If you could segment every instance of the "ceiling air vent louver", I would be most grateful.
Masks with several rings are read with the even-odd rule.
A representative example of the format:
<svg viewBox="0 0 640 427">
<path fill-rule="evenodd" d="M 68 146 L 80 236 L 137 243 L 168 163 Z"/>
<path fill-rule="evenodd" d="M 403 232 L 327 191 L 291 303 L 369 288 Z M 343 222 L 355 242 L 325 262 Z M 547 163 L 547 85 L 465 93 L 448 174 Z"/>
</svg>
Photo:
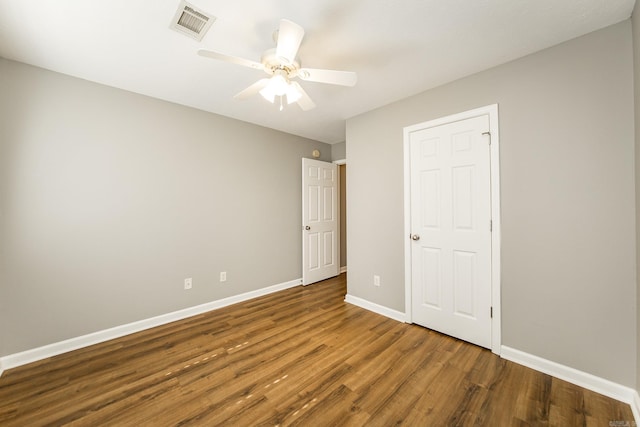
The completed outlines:
<svg viewBox="0 0 640 427">
<path fill-rule="evenodd" d="M 176 13 L 172 21 L 170 28 L 195 39 L 200 42 L 216 18 L 191 4 L 183 0 L 182 0 Z"/>
</svg>

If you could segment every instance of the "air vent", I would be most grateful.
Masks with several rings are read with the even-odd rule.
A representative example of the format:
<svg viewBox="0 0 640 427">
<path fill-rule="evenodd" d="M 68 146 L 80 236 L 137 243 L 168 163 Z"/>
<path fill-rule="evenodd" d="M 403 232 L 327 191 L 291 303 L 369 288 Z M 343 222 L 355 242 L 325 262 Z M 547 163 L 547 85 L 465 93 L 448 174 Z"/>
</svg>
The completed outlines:
<svg viewBox="0 0 640 427">
<path fill-rule="evenodd" d="M 200 42 L 216 18 L 191 4 L 183 0 L 182 0 L 176 13 L 172 21 L 170 28 L 195 39 Z"/>
</svg>

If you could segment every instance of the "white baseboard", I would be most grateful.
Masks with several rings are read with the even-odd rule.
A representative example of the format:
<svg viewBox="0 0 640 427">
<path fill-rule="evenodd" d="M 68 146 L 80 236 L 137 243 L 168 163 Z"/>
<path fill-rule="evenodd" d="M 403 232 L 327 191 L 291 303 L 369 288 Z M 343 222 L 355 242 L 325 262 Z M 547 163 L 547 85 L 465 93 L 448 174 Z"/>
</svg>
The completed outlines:
<svg viewBox="0 0 640 427">
<path fill-rule="evenodd" d="M 344 267 L 340 267 L 339 273 L 341 274 L 347 272 L 347 266 L 342 266 Z"/>
<path fill-rule="evenodd" d="M 531 354 L 502 345 L 501 352 L 501 357 L 524 366 L 528 367 L 552 376 L 609 397 L 621 401 L 630 405 L 634 415 L 636 422 L 640 422 L 639 414 L 640 402 L 637 391 L 631 388 L 596 376 Z"/>
<path fill-rule="evenodd" d="M 347 294 L 345 297 L 345 302 L 352 304 L 365 309 L 390 318 L 402 322 L 406 322 L 406 314 L 372 302 Z"/>
<path fill-rule="evenodd" d="M 0 357 L 0 375 L 6 370 L 88 346 L 96 344 L 144 330 L 193 316 L 272 293 L 301 285 L 302 279 L 297 279 L 253 291 L 233 296 L 188 308 L 104 330 L 73 338 L 17 353 Z"/>
<path fill-rule="evenodd" d="M 640 424 L 640 397 L 637 390 L 634 393 L 633 400 L 630 404 L 633 415 L 636 422 L 636 426 Z"/>
</svg>

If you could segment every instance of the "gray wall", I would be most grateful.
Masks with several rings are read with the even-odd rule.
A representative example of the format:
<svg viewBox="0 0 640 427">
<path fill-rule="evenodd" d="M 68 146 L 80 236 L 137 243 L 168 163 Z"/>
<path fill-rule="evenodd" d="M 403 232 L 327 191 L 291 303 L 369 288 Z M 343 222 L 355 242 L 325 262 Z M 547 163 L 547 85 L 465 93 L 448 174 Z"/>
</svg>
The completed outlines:
<svg viewBox="0 0 640 427">
<path fill-rule="evenodd" d="M 344 142 L 343 142 L 331 145 L 331 160 L 333 161 L 346 159 L 346 143 Z"/>
<path fill-rule="evenodd" d="M 323 153 L 322 160 L 331 160 L 329 145 L 9 61 L 0 58 L 0 248 L 1 260 L 0 355 L 5 355 L 295 279 L 301 278 L 301 160 L 317 148 Z M 183 291 L 183 279 L 193 277 L 193 290 Z M 227 283 L 218 283 L 219 271 L 228 273 Z"/>
<path fill-rule="evenodd" d="M 637 376 L 636 383 L 636 390 L 640 390 L 640 287 L 640 7 L 637 2 L 632 16 L 633 36 L 634 66 L 635 120 L 635 160 L 636 202 L 636 270 L 637 289 L 636 292 L 637 302 L 636 307 L 638 311 L 636 315 L 637 322 L 636 326 L 637 342 L 637 354 L 636 372 Z"/>
<path fill-rule="evenodd" d="M 631 23 L 625 22 L 347 120 L 348 259 L 348 293 L 404 313 L 403 152 L 402 127 L 498 102 L 501 138 L 502 288 L 502 336 L 504 345 L 635 388 L 636 379 L 636 319 L 633 85 Z M 381 275 L 381 287 L 373 287 L 373 274 Z"/>
</svg>

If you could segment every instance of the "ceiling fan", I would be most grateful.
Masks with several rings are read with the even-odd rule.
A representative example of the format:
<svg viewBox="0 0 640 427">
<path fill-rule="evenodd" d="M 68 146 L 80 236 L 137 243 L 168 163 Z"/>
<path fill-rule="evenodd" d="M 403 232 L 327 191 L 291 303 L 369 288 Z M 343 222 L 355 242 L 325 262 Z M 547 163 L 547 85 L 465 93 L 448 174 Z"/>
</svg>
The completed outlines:
<svg viewBox="0 0 640 427">
<path fill-rule="evenodd" d="M 243 100 L 258 93 L 273 104 L 279 96 L 281 111 L 283 107 L 283 98 L 286 97 L 287 105 L 295 102 L 305 111 L 315 108 L 315 104 L 297 81 L 292 80 L 296 78 L 306 81 L 325 83 L 346 86 L 354 86 L 358 80 L 355 72 L 307 68 L 302 68 L 301 63 L 297 55 L 299 47 L 304 35 L 304 29 L 290 20 L 282 19 L 278 30 L 274 35 L 276 47 L 263 52 L 260 62 L 232 56 L 218 52 L 205 49 L 198 49 L 198 55 L 264 71 L 271 77 L 261 79 L 235 95 L 235 99 Z"/>
</svg>

